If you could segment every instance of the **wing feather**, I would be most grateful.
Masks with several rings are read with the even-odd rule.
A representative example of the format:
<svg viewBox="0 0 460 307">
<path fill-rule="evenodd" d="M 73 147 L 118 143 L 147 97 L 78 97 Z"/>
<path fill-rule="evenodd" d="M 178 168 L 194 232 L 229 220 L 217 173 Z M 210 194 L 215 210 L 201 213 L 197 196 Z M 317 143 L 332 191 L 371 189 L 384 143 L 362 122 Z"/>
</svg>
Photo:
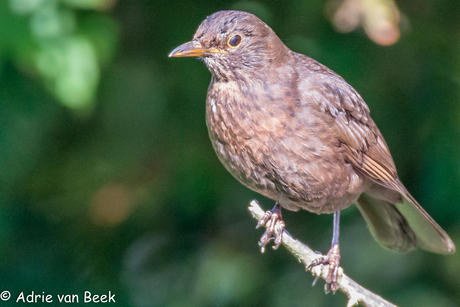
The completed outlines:
<svg viewBox="0 0 460 307">
<path fill-rule="evenodd" d="M 346 160 L 352 164 L 357 170 L 365 175 L 375 182 L 389 188 L 393 188 L 398 187 L 400 183 L 393 160 L 387 145 L 376 125 L 370 117 L 368 106 L 357 92 L 341 78 L 337 76 L 337 79 L 332 82 L 316 84 L 314 88 L 317 92 L 316 97 L 321 96 L 323 97 L 317 102 L 322 110 L 329 112 L 335 119 L 336 132 L 341 145 L 345 148 Z"/>
<path fill-rule="evenodd" d="M 419 246 L 430 251 L 440 253 L 455 253 L 455 245 L 445 232 L 418 203 L 409 193 L 399 179 L 397 173 L 395 165 L 387 145 L 381 133 L 369 115 L 369 109 L 359 94 L 339 76 L 335 75 L 333 82 L 315 84 L 314 88 L 318 91 L 315 97 L 322 96 L 317 102 L 321 110 L 328 112 L 335 120 L 336 132 L 341 146 L 345 147 L 345 159 L 353 165 L 355 169 L 379 185 L 397 192 L 402 196 L 401 200 L 392 204 L 386 201 L 363 196 L 358 201 L 358 206 L 362 212 L 371 228 L 375 237 L 385 246 L 401 251 L 409 250 L 415 246 Z"/>
</svg>

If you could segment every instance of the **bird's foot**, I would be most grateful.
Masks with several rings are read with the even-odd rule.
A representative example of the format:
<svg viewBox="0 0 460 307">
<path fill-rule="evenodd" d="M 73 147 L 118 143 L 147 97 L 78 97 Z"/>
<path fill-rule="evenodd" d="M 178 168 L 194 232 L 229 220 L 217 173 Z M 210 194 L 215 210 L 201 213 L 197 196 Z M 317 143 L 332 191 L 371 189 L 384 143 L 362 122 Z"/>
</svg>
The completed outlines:
<svg viewBox="0 0 460 307">
<path fill-rule="evenodd" d="M 263 217 L 259 221 L 256 227 L 257 228 L 265 225 L 267 227 L 265 232 L 261 238 L 259 242 L 259 246 L 261 247 L 261 252 L 264 253 L 266 245 L 274 238 L 274 244 L 273 249 L 277 249 L 282 242 L 282 235 L 285 229 L 285 224 L 282 219 L 281 212 L 281 206 L 277 203 L 272 210 L 266 211 Z"/>
<path fill-rule="evenodd" d="M 326 292 L 332 291 L 334 292 L 338 290 L 338 286 L 337 282 L 339 269 L 340 265 L 340 255 L 339 244 L 334 244 L 326 255 L 324 255 L 314 260 L 307 266 L 307 270 L 311 270 L 314 267 L 321 264 L 325 265 L 328 264 L 329 266 L 329 271 L 326 280 L 326 284 L 325 288 Z"/>
</svg>

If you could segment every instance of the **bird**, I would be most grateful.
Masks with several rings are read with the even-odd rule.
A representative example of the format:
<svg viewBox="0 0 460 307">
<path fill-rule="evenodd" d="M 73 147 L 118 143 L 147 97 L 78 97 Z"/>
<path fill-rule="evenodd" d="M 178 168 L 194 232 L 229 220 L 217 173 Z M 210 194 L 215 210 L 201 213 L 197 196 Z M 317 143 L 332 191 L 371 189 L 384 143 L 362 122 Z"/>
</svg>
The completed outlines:
<svg viewBox="0 0 460 307">
<path fill-rule="evenodd" d="M 411 195 L 400 180 L 390 151 L 379 129 L 371 117 L 369 108 L 359 93 L 340 76 L 326 66 L 307 56 L 290 50 L 267 24 L 249 12 L 228 10 L 217 12 L 207 17 L 198 28 L 191 41 L 178 46 L 168 57 L 195 57 L 204 62 L 211 73 L 211 80 L 206 97 L 206 122 L 212 145 L 219 159 L 228 171 L 241 183 L 254 191 L 275 201 L 274 208 L 266 212 L 258 224 L 268 226 L 259 243 L 263 249 L 273 238 L 276 249 L 281 243 L 285 225 L 281 213 L 281 208 L 293 211 L 305 210 L 318 214 L 334 214 L 332 248 L 324 255 L 313 261 L 308 268 L 322 264 L 330 266 L 326 281 L 327 288 L 334 291 L 338 289 L 338 269 L 340 265 L 339 230 L 340 212 L 355 203 L 364 218 L 373 237 L 385 248 L 399 252 L 407 252 L 418 247 L 438 254 L 453 254 L 456 246 L 447 234 Z"/>
</svg>

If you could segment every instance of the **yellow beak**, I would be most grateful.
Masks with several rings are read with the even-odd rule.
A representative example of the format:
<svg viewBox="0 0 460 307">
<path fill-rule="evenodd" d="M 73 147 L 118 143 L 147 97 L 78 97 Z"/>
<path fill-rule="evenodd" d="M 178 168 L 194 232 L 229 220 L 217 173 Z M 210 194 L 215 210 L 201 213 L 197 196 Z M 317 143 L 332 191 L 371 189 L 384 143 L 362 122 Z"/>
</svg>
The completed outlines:
<svg viewBox="0 0 460 307">
<path fill-rule="evenodd" d="M 223 50 L 215 49 L 204 49 L 196 48 L 193 42 L 188 42 L 179 46 L 172 51 L 169 55 L 169 57 L 194 57 L 207 56 L 214 53 L 227 53 Z"/>
</svg>

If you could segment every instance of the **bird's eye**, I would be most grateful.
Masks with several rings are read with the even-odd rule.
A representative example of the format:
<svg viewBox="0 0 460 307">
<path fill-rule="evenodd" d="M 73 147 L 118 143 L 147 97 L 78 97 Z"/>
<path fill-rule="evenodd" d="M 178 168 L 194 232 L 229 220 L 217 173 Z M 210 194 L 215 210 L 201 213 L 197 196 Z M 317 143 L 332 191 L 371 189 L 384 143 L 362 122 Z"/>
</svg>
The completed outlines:
<svg viewBox="0 0 460 307">
<path fill-rule="evenodd" d="M 232 48 L 234 48 L 236 47 L 241 43 L 242 39 L 240 35 L 237 34 L 233 36 L 228 40 L 228 46 Z"/>
</svg>

